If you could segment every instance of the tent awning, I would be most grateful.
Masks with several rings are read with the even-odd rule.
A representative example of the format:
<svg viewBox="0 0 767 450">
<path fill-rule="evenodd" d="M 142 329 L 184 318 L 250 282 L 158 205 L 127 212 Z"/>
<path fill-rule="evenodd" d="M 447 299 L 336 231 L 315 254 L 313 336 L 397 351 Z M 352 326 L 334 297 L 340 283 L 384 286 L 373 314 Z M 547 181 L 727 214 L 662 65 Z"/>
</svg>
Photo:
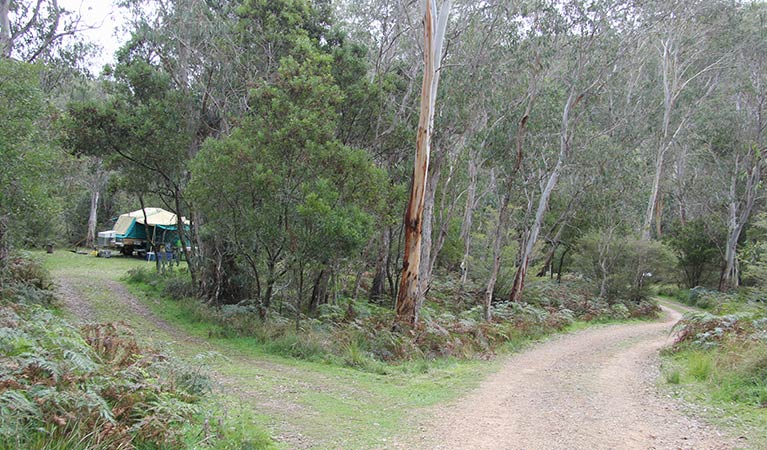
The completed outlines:
<svg viewBox="0 0 767 450">
<path fill-rule="evenodd" d="M 142 225 L 146 225 L 169 231 L 177 231 L 177 216 L 170 212 L 160 208 L 145 208 L 145 210 L 139 210 L 120 215 L 113 229 L 118 236 L 140 239 L 146 239 L 146 234 L 143 226 L 136 226 L 136 224 Z M 185 227 L 189 226 L 189 221 L 182 217 Z"/>
</svg>

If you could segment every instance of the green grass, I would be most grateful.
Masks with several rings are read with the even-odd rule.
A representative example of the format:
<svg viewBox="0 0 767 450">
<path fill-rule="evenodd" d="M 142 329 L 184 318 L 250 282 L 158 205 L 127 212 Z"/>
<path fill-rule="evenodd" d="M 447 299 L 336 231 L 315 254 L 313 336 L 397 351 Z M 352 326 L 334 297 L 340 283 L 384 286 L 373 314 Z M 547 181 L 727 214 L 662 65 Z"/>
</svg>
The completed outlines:
<svg viewBox="0 0 767 450">
<path fill-rule="evenodd" d="M 39 254 L 54 276 L 65 276 L 85 282 L 84 294 L 102 320 L 126 319 L 136 330 L 137 334 L 153 342 L 163 342 L 175 353 L 191 361 L 201 352 L 214 352 L 220 356 L 207 362 L 209 369 L 218 374 L 222 382 L 222 395 L 213 407 L 232 412 L 235 416 L 248 418 L 240 421 L 233 431 L 242 435 L 253 432 L 258 436 L 262 429 L 287 436 L 281 446 L 288 449 L 294 446 L 291 436 L 299 434 L 318 448 L 384 448 L 393 436 L 402 435 L 404 430 L 410 429 L 405 420 L 409 414 L 427 413 L 430 407 L 456 398 L 476 385 L 489 373 L 498 367 L 498 362 L 446 360 L 412 362 L 386 367 L 386 375 L 320 362 L 307 361 L 275 355 L 255 339 L 246 337 L 228 337 L 220 327 L 204 322 L 189 302 L 158 299 L 146 294 L 153 289 L 145 285 L 131 285 L 130 290 L 156 315 L 194 339 L 180 340 L 158 329 L 149 321 L 135 315 L 112 300 L 109 291 L 99 287 L 99 282 L 105 280 L 120 280 L 128 270 L 139 267 L 152 267 L 152 263 L 126 258 L 103 259 L 60 251 L 52 255 Z M 362 364 L 359 349 L 349 348 L 348 357 Z"/>
<path fill-rule="evenodd" d="M 745 436 L 744 448 L 755 449 L 767 448 L 767 347 L 764 343 L 733 340 L 708 349 L 703 349 L 687 344 L 683 345 L 675 351 L 666 350 L 662 352 L 666 389 L 687 403 L 694 414 L 701 416 L 723 428 L 734 436 Z M 680 305 L 665 298 L 662 303 L 681 312 L 698 311 L 698 309 Z"/>
<path fill-rule="evenodd" d="M 709 353 L 701 351 L 691 351 L 686 354 L 687 375 L 698 381 L 705 381 L 709 380 L 714 364 L 713 357 Z"/>
<path fill-rule="evenodd" d="M 224 392 L 217 407 L 248 419 L 240 422 L 238 434 L 265 428 L 274 435 L 283 435 L 282 448 L 296 447 L 294 438 L 298 435 L 318 448 L 385 448 L 394 436 L 407 439 L 406 433 L 416 432 L 405 418 L 430 414 L 435 406 L 451 401 L 471 389 L 503 363 L 502 357 L 492 361 L 446 359 L 410 361 L 395 365 L 374 361 L 363 354 L 360 343 L 351 342 L 338 362 L 317 357 L 311 361 L 312 347 L 301 340 L 288 336 L 266 343 L 255 338 L 235 336 L 208 320 L 192 300 L 170 300 L 163 297 L 158 287 L 146 283 L 130 283 L 129 289 L 154 314 L 190 337 L 181 340 L 160 330 L 150 322 L 115 303 L 108 292 L 98 287 L 99 280 L 121 280 L 129 269 L 144 267 L 152 268 L 154 264 L 132 259 L 102 259 L 63 252 L 42 256 L 55 276 L 80 277 L 86 286 L 85 295 L 104 320 L 127 319 L 140 335 L 155 342 L 165 342 L 172 351 L 191 361 L 201 352 L 212 352 L 220 356 L 207 362 L 209 369 L 218 374 Z M 546 339 L 547 335 L 531 336 L 511 336 L 501 350 L 504 354 L 519 351 L 534 342 Z M 571 333 L 593 325 L 583 322 L 576 322 L 562 331 Z M 290 356 L 301 352 L 306 353 L 303 360 Z M 625 321 L 605 321 L 598 326 L 604 326 Z"/>
<path fill-rule="evenodd" d="M 54 277 L 64 275 L 69 277 L 84 278 L 92 277 L 103 279 L 119 280 L 128 270 L 140 267 L 154 268 L 155 263 L 144 261 L 140 259 L 118 256 L 110 258 L 99 258 L 89 255 L 82 255 L 63 250 L 58 250 L 52 254 L 48 254 L 42 251 L 31 252 L 44 263 Z"/>
</svg>

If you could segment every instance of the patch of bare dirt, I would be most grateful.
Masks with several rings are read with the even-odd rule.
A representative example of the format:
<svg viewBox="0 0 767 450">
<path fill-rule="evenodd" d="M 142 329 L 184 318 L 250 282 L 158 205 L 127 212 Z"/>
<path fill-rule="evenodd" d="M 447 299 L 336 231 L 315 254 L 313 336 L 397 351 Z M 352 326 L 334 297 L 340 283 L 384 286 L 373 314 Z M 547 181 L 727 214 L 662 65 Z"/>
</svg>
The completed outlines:
<svg viewBox="0 0 767 450">
<path fill-rule="evenodd" d="M 109 291 L 114 302 L 128 307 L 132 314 L 149 322 L 154 328 L 170 335 L 175 339 L 191 340 L 197 344 L 206 344 L 203 340 L 193 337 L 181 332 L 167 322 L 154 315 L 149 308 L 140 301 L 119 282 L 104 278 L 93 278 L 89 279 L 77 278 L 70 278 L 61 276 L 56 278 L 57 296 L 63 303 L 65 308 L 80 322 L 90 322 L 98 320 L 97 312 L 87 299 L 86 290 L 96 290 Z M 126 320 L 131 319 L 126 316 Z"/>
<path fill-rule="evenodd" d="M 72 279 L 64 277 L 58 277 L 55 281 L 55 290 L 57 298 L 63 303 L 64 309 L 68 311 L 81 322 L 91 322 L 96 320 L 96 313 L 90 304 L 84 298 L 80 290 L 76 281 Z"/>
<path fill-rule="evenodd" d="M 406 446 L 401 444 L 397 448 L 446 449 L 590 449 L 669 449 L 712 450 L 737 448 L 735 444 L 704 422 L 681 413 L 678 401 L 660 395 L 655 384 L 659 374 L 658 349 L 671 342 L 670 329 L 681 315 L 665 307 L 666 318 L 663 322 L 620 325 L 587 330 L 556 338 L 510 358 L 502 370 L 483 382 L 478 389 L 451 405 L 441 407 L 419 425 L 419 431 Z"/>
</svg>

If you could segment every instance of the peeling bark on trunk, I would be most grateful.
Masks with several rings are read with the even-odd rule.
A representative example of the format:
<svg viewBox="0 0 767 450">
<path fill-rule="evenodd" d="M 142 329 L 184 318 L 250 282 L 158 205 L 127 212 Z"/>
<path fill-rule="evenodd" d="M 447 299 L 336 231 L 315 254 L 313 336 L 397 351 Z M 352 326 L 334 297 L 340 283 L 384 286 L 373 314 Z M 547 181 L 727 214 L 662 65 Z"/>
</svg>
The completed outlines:
<svg viewBox="0 0 767 450">
<path fill-rule="evenodd" d="M 398 322 L 414 326 L 418 319 L 419 284 L 418 280 L 421 260 L 421 247 L 424 201 L 429 163 L 430 144 L 439 75 L 438 64 L 441 56 L 450 5 L 450 0 L 444 2 L 437 21 L 435 20 L 436 0 L 427 0 L 424 21 L 425 36 L 424 43 L 424 74 L 422 88 L 421 103 L 413 178 L 410 198 L 404 219 L 405 233 L 405 248 L 402 272 L 396 306 L 396 318 Z"/>
<path fill-rule="evenodd" d="M 418 302 L 422 302 L 424 296 L 428 288 L 431 274 L 431 252 L 433 245 L 432 235 L 433 233 L 435 202 L 437 187 L 440 181 L 442 164 L 445 157 L 444 151 L 439 151 L 435 158 L 433 159 L 425 190 L 424 201 L 421 252 L 421 261 L 419 271 L 419 284 L 418 288 L 419 296 Z"/>
</svg>

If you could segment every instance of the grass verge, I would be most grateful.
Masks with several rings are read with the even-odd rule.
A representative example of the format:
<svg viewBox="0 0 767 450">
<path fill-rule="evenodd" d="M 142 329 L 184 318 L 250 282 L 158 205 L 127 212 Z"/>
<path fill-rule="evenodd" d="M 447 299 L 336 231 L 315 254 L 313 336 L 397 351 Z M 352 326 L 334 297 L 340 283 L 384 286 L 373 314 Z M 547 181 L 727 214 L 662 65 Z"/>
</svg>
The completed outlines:
<svg viewBox="0 0 767 450">
<path fill-rule="evenodd" d="M 687 339 L 662 352 L 662 373 L 666 391 L 683 400 L 694 415 L 700 416 L 722 428 L 741 442 L 744 449 L 767 449 L 767 343 L 762 339 L 756 339 L 744 330 L 751 323 L 745 323 L 741 326 L 724 316 L 702 315 L 703 319 L 692 320 L 693 325 L 682 323 L 682 333 L 689 332 L 684 327 L 691 328 Z M 702 314 L 699 309 L 679 305 L 667 299 L 663 299 L 665 305 L 693 315 Z M 711 327 L 711 333 L 707 334 L 706 327 Z M 732 324 L 732 330 L 727 329 L 727 324 Z M 701 328 L 703 322 L 710 324 Z M 747 304 L 739 309 L 748 309 Z"/>
</svg>

